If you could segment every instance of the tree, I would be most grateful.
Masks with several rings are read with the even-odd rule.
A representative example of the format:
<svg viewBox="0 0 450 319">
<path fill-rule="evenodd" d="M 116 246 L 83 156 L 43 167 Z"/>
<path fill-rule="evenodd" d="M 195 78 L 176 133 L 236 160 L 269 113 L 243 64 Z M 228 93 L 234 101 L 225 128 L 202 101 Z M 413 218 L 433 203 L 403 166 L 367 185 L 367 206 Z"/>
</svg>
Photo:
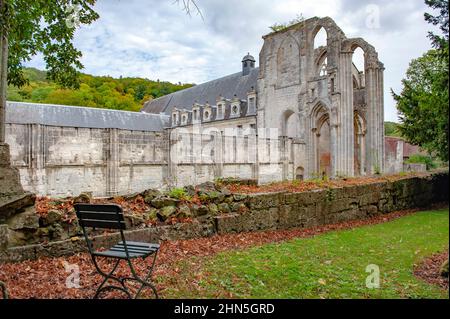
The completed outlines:
<svg viewBox="0 0 450 319">
<path fill-rule="evenodd" d="M 431 32 L 428 33 L 428 37 L 431 39 L 433 47 L 437 49 L 441 50 L 442 53 L 447 53 L 447 59 L 448 57 L 448 52 L 449 30 L 449 9 L 447 0 L 425 0 L 426 4 L 433 9 L 439 10 L 439 15 L 433 16 L 432 14 L 426 13 L 424 15 L 426 21 L 434 25 L 438 25 L 443 35 L 441 36 Z"/>
<path fill-rule="evenodd" d="M 4 143 L 5 139 L 4 132 L 4 117 L 6 101 L 6 88 L 8 83 L 20 87 L 27 83 L 22 70 L 23 63 L 29 60 L 35 55 L 39 53 L 43 55 L 48 70 L 47 77 L 64 87 L 79 87 L 78 72 L 83 67 L 80 61 L 81 53 L 72 43 L 76 26 L 83 24 L 89 24 L 96 20 L 99 16 L 92 8 L 96 0 L 62 0 L 58 1 L 50 0 L 0 0 L 0 30 L 1 64 L 0 91 L 0 143 Z"/>
<path fill-rule="evenodd" d="M 0 144 L 5 142 L 5 123 L 6 91 L 9 83 L 21 88 L 28 81 L 23 72 L 23 63 L 30 60 L 34 56 L 39 53 L 43 55 L 47 68 L 47 78 L 55 82 L 64 88 L 79 88 L 80 84 L 79 77 L 79 71 L 83 66 L 80 61 L 82 53 L 74 47 L 73 40 L 76 27 L 85 24 L 90 24 L 100 16 L 92 9 L 97 0 L 0 0 Z M 194 10 L 202 16 L 201 11 L 194 0 L 176 0 L 175 2 L 183 5 L 183 9 L 188 15 Z"/>
<path fill-rule="evenodd" d="M 393 96 L 397 103 L 397 108 L 399 112 L 400 124 L 398 128 L 401 133 L 409 142 L 419 145 L 424 149 L 445 161 L 448 161 L 448 88 L 443 88 L 442 84 L 445 80 L 446 75 L 448 80 L 447 65 L 440 59 L 436 50 L 431 50 L 421 57 L 412 61 L 407 71 L 406 78 L 402 81 L 403 85 L 403 90 L 399 96 L 392 91 Z"/>
<path fill-rule="evenodd" d="M 411 62 L 406 74 L 406 78 L 402 81 L 403 87 L 402 92 L 398 95 L 391 90 L 393 96 L 397 103 L 400 121 L 399 131 L 409 142 L 419 145 L 430 153 L 445 161 L 449 159 L 448 149 L 449 139 L 448 131 L 449 127 L 448 117 L 449 113 L 448 101 L 449 95 L 449 74 L 448 41 L 449 37 L 448 18 L 448 1 L 436 0 L 426 0 L 425 3 L 434 9 L 439 9 L 439 15 L 435 16 L 425 12 L 425 20 L 435 25 L 440 25 L 442 36 L 430 32 L 429 37 L 434 48 L 426 53 L 421 57 Z"/>
</svg>

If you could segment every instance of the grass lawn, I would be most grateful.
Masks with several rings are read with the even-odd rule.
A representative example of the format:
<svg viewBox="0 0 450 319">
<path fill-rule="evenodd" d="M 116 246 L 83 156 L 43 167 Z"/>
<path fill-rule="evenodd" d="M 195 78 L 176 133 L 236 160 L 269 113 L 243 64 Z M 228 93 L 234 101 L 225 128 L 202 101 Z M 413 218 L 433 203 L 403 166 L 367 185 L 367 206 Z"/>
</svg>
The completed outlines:
<svg viewBox="0 0 450 319">
<path fill-rule="evenodd" d="M 299 239 L 242 250 L 224 252 L 209 258 L 193 258 L 175 265 L 180 268 L 180 278 L 154 278 L 165 288 L 162 294 L 164 298 L 294 298 L 448 298 L 448 292 L 420 280 L 413 275 L 413 265 L 431 254 L 448 249 L 449 235 L 449 208 L 441 210 L 420 212 L 386 223 L 347 230 L 330 232 L 306 239 Z M 380 272 L 380 289 L 366 289 L 366 278 L 369 274 L 365 268 L 370 264 L 378 265 Z"/>
</svg>

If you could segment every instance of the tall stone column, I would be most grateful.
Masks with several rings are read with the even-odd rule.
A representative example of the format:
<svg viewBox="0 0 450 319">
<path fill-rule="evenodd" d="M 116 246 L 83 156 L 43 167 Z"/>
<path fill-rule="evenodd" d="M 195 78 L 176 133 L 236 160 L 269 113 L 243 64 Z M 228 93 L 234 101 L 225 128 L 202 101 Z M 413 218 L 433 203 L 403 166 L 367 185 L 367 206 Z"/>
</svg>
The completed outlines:
<svg viewBox="0 0 450 319">
<path fill-rule="evenodd" d="M 340 64 L 339 75 L 341 99 L 340 108 L 338 111 L 338 123 L 339 127 L 337 136 L 336 137 L 336 173 L 348 176 L 354 176 L 354 126 L 353 95 L 352 66 L 352 56 L 353 52 L 349 51 L 350 52 L 341 52 L 340 57 Z"/>
<path fill-rule="evenodd" d="M 384 112 L 383 83 L 383 73 L 384 69 L 377 60 L 368 63 L 368 67 L 366 71 L 366 87 L 367 113 L 367 142 L 366 147 L 367 169 L 367 173 L 382 173 L 384 169 Z"/>
</svg>

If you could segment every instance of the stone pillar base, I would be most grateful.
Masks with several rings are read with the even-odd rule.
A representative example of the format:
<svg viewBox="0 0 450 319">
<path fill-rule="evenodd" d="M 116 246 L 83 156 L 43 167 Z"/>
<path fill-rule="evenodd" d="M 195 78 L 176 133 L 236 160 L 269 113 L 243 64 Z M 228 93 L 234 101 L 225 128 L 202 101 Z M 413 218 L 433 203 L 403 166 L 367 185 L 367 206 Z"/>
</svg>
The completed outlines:
<svg viewBox="0 0 450 319">
<path fill-rule="evenodd" d="M 15 168 L 11 166 L 9 148 L 8 144 L 1 143 L 0 146 L 0 223 L 3 223 L 9 217 L 21 212 L 25 208 L 34 205 L 35 199 L 35 195 L 24 191 L 20 181 L 19 171 Z"/>
</svg>

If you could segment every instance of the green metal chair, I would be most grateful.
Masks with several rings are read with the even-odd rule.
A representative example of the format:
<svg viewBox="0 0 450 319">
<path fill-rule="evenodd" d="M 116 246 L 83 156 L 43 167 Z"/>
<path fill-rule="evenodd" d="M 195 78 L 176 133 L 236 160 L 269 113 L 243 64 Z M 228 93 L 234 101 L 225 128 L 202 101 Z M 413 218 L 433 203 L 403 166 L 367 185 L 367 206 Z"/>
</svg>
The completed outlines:
<svg viewBox="0 0 450 319">
<path fill-rule="evenodd" d="M 97 271 L 104 277 L 103 281 L 97 289 L 94 299 L 98 298 L 99 294 L 105 290 L 114 289 L 122 291 L 131 299 L 133 298 L 129 288 L 125 285 L 126 281 L 135 281 L 141 284 L 134 298 L 138 298 L 144 287 L 150 287 L 154 293 L 156 300 L 158 297 L 157 290 L 150 280 L 160 246 L 159 244 L 129 241 L 126 240 L 123 232 L 126 228 L 122 208 L 118 205 L 74 204 L 79 223 L 82 228 L 92 260 Z M 112 247 L 104 251 L 95 250 L 92 242 L 89 238 L 86 231 L 87 227 L 98 229 L 114 229 L 119 230 L 122 240 Z M 136 272 L 131 261 L 137 258 L 146 259 L 152 255 L 148 275 L 143 278 L 139 277 Z M 131 271 L 132 277 L 117 277 L 114 273 L 122 260 L 126 261 Z M 97 261 L 98 258 L 106 258 L 116 260 L 112 269 L 110 272 L 103 271 L 100 267 Z M 113 280 L 121 285 L 105 285 L 109 280 Z"/>
</svg>

